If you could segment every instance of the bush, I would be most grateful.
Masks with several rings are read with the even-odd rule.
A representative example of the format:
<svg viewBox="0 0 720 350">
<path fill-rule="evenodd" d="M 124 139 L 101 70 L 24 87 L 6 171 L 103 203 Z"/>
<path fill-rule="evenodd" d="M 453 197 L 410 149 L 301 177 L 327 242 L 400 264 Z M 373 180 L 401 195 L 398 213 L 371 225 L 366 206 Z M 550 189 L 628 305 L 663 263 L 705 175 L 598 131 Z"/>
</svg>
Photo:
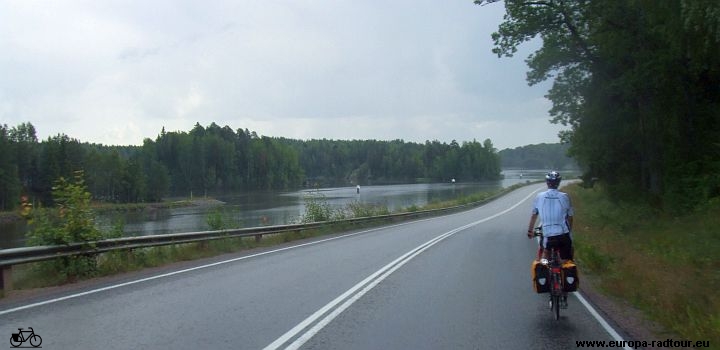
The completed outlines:
<svg viewBox="0 0 720 350">
<path fill-rule="evenodd" d="M 231 216 L 220 207 L 217 207 L 208 212 L 206 218 L 206 222 L 211 230 L 223 230 L 236 228 L 241 226 L 234 222 Z"/>
<path fill-rule="evenodd" d="M 52 189 L 53 199 L 56 204 L 56 208 L 46 210 L 39 216 L 37 224 L 28 234 L 28 245 L 67 245 L 73 243 L 84 243 L 89 247 L 93 246 L 93 242 L 104 238 L 103 234 L 96 228 L 94 222 L 95 216 L 90 206 L 91 194 L 87 191 L 82 171 L 77 171 L 72 182 L 62 177 L 56 182 Z M 95 274 L 97 267 L 97 261 L 95 255 L 86 255 L 82 256 L 64 257 L 42 264 L 42 269 L 49 273 L 53 272 L 66 279 L 73 280 L 79 277 L 84 277 Z"/>
<path fill-rule="evenodd" d="M 375 216 L 386 215 L 390 214 L 390 212 L 386 205 L 374 204 L 362 203 L 358 201 L 353 202 L 349 203 L 344 208 L 352 215 L 350 216 L 355 218 L 364 217 L 370 217 Z"/>
<path fill-rule="evenodd" d="M 315 195 L 309 195 L 304 198 L 305 204 L 305 212 L 301 219 L 301 223 L 307 223 L 329 221 L 337 217 L 335 212 L 328 203 L 324 195 L 320 194 Z"/>
<path fill-rule="evenodd" d="M 316 195 L 310 195 L 305 197 L 305 212 L 301 219 L 301 223 L 306 223 L 341 220 L 351 218 L 370 217 L 391 214 L 386 205 L 366 203 L 355 201 L 347 204 L 341 208 L 333 208 L 322 194 Z"/>
</svg>

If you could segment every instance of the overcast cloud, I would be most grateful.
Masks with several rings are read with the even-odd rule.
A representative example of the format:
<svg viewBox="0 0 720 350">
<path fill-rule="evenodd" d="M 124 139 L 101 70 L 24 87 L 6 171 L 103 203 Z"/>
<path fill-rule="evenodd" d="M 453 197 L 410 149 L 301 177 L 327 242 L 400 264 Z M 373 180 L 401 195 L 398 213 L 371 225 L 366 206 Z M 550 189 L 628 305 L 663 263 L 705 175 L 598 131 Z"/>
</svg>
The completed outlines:
<svg viewBox="0 0 720 350">
<path fill-rule="evenodd" d="M 481 7 L 468 0 L 290 0 L 192 1 L 164 0 L 142 1 L 4 1 L 0 4 L 0 123 L 12 126 L 31 121 L 41 139 L 62 133 L 81 141 L 115 145 L 140 145 L 145 137 L 155 139 L 163 127 L 168 131 L 189 131 L 197 122 L 206 127 L 212 122 L 235 129 L 246 128 L 261 135 L 302 139 L 361 139 L 457 142 L 490 139 L 498 149 L 544 142 L 558 142 L 559 127 L 548 122 L 549 101 L 544 98 L 550 84 L 529 87 L 525 80 L 527 48 L 510 60 L 493 55 L 490 35 L 502 20 L 505 5 L 497 3 Z"/>
</svg>

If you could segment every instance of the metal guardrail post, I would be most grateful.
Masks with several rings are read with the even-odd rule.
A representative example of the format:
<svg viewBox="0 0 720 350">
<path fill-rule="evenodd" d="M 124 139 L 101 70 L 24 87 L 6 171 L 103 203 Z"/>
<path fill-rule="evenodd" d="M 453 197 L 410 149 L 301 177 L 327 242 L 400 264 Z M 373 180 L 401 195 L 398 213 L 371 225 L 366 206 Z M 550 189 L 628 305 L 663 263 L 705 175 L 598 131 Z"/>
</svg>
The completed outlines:
<svg viewBox="0 0 720 350">
<path fill-rule="evenodd" d="M 2 275 L 0 279 L 0 291 L 5 292 L 12 290 L 12 267 L 13 266 L 9 265 L 8 266 L 4 266 L 0 267 L 2 271 Z"/>
</svg>

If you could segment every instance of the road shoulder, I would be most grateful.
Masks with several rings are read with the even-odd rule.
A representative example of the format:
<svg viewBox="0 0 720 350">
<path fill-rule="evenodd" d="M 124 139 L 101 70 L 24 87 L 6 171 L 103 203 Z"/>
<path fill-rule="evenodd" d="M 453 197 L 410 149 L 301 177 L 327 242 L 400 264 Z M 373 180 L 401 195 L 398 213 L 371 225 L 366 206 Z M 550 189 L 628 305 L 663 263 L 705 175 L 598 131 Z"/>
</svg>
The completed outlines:
<svg viewBox="0 0 720 350">
<path fill-rule="evenodd" d="M 681 340 L 679 337 L 666 330 L 660 325 L 647 318 L 641 311 L 637 309 L 628 302 L 605 294 L 597 288 L 597 277 L 584 275 L 581 281 L 580 292 L 592 305 L 604 319 L 610 323 L 616 331 L 622 335 L 624 340 L 629 341 L 644 341 L 672 339 Z M 659 347 L 648 347 L 647 349 L 666 349 Z"/>
</svg>

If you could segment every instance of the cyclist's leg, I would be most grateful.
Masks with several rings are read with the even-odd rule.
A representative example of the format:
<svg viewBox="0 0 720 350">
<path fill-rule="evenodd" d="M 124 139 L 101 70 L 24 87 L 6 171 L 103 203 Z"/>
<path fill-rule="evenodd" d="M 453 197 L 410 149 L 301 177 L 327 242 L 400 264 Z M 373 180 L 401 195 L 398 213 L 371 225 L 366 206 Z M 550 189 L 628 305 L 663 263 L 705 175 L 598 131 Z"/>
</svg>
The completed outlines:
<svg viewBox="0 0 720 350">
<path fill-rule="evenodd" d="M 555 247 L 559 250 L 560 257 L 562 261 L 569 260 L 573 260 L 573 252 L 572 241 L 569 234 L 564 234 L 556 237 Z"/>
<path fill-rule="evenodd" d="M 537 259 L 538 261 L 542 259 L 544 255 L 544 249 L 543 244 L 544 238 L 542 237 L 538 237 L 538 244 Z"/>
<path fill-rule="evenodd" d="M 564 235 L 559 236 L 558 241 L 558 248 L 560 252 L 561 259 L 564 261 L 573 259 L 573 251 L 572 240 L 570 234 L 562 234 Z M 561 306 L 566 309 L 568 305 L 567 302 L 567 292 L 563 292 L 561 300 Z"/>
<path fill-rule="evenodd" d="M 557 250 L 560 254 L 561 260 L 562 258 L 562 245 L 561 247 L 562 242 L 559 240 L 560 236 L 552 236 L 548 237 L 544 237 L 544 248 L 543 257 L 547 259 L 551 259 L 550 255 L 552 250 L 553 249 Z"/>
<path fill-rule="evenodd" d="M 542 259 L 549 259 L 550 250 L 550 246 L 548 246 L 549 242 L 550 244 L 552 243 L 548 236 L 547 237 L 543 236 L 541 241 L 542 251 Z"/>
</svg>

